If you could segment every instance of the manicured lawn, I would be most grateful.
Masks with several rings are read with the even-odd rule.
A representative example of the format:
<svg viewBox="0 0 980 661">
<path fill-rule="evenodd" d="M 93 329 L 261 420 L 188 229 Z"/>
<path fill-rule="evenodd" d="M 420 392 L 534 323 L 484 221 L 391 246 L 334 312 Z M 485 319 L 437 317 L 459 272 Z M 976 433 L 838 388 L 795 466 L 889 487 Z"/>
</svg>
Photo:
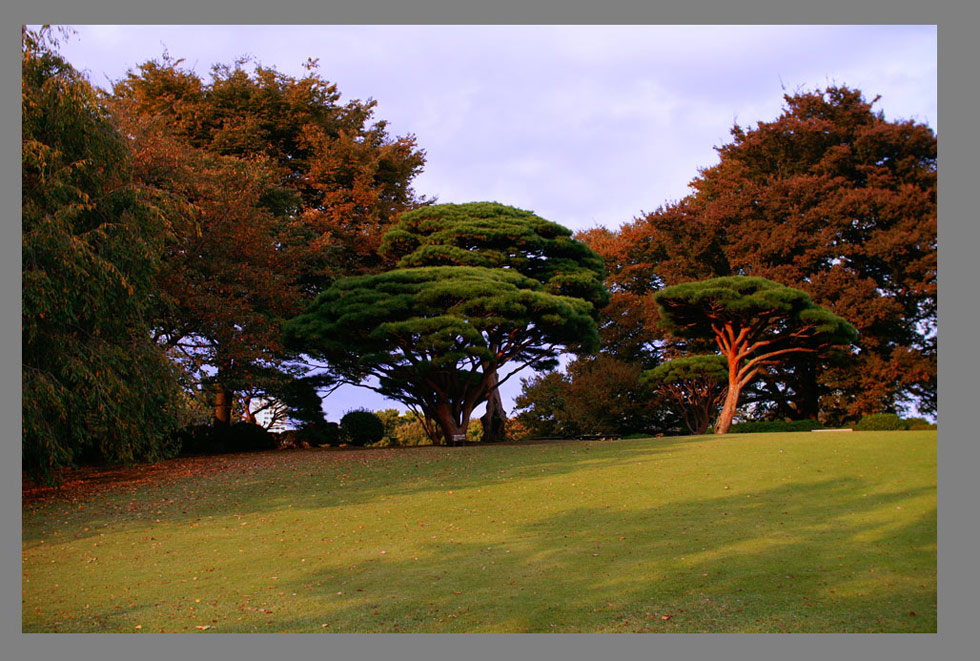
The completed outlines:
<svg viewBox="0 0 980 661">
<path fill-rule="evenodd" d="M 341 451 L 318 449 L 176 461 L 134 480 L 24 501 L 22 534 L 23 626 L 24 632 L 936 632 L 937 628 L 937 439 L 935 431 L 734 435 L 476 447 Z"/>
</svg>

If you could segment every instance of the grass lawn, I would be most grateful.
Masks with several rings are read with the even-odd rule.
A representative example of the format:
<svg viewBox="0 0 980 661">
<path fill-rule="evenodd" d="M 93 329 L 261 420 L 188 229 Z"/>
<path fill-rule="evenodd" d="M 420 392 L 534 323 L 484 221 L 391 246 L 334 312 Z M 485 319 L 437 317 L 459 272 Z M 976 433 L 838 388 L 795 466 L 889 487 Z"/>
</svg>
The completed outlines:
<svg viewBox="0 0 980 661">
<path fill-rule="evenodd" d="M 756 434 L 542 444 L 342 451 L 318 449 L 177 460 L 127 473 L 127 478 L 37 496 L 26 494 L 22 514 L 22 630 L 33 632 L 937 632 L 937 437 L 935 431 L 883 432 Z"/>
</svg>

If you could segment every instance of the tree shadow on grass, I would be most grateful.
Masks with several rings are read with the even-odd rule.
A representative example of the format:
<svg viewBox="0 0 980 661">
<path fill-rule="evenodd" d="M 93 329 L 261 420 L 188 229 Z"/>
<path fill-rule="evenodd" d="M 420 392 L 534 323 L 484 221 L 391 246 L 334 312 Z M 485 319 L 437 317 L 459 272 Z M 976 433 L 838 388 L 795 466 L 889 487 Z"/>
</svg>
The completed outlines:
<svg viewBox="0 0 980 661">
<path fill-rule="evenodd" d="M 620 511 L 577 509 L 518 527 L 510 537 L 481 543 L 434 542 L 413 557 L 389 557 L 307 573 L 287 587 L 322 605 L 316 614 L 276 621 L 274 627 L 292 631 L 728 631 L 849 632 L 936 631 L 936 509 L 902 517 L 903 502 L 935 491 L 923 489 L 865 497 L 859 480 L 829 481 L 776 487 L 747 498 L 743 495 L 673 503 L 651 510 Z"/>
<path fill-rule="evenodd" d="M 524 479 L 556 477 L 579 470 L 583 462 L 603 466 L 635 461 L 639 456 L 669 451 L 692 437 L 671 437 L 651 441 L 574 441 L 521 445 L 493 445 L 452 448 L 428 446 L 390 450 L 358 449 L 346 451 L 322 449 L 284 453 L 256 453 L 218 456 L 210 469 L 205 457 L 173 460 L 171 472 L 166 465 L 138 470 L 133 478 L 114 483 L 115 471 L 95 478 L 94 488 L 80 496 L 54 493 L 26 504 L 26 517 L 57 519 L 57 525 L 25 528 L 22 541 L 28 544 L 47 537 L 47 543 L 68 543 L 71 539 L 53 540 L 48 534 L 70 521 L 89 529 L 91 534 L 74 537 L 82 540 L 108 525 L 142 526 L 157 519 L 180 525 L 206 517 L 274 514 L 297 506 L 325 509 L 370 503 L 385 499 L 506 484 Z M 185 469 L 189 461 L 195 470 Z"/>
<path fill-rule="evenodd" d="M 64 506 L 76 532 L 82 520 L 91 531 L 45 540 L 49 547 L 98 535 L 100 525 L 135 535 L 117 537 L 118 562 L 148 551 L 153 535 L 165 534 L 175 526 L 201 525 L 200 552 L 184 553 L 179 568 L 159 553 L 152 557 L 173 584 L 198 572 L 198 562 L 217 567 L 222 581 L 208 584 L 225 603 L 243 592 L 285 595 L 277 600 L 242 602 L 233 622 L 222 616 L 214 631 L 936 631 L 936 517 L 933 486 L 869 493 L 868 481 L 852 478 L 792 483 L 749 492 L 732 489 L 719 496 L 638 502 L 578 499 L 557 503 L 550 515 L 547 503 L 529 503 L 524 511 L 488 515 L 482 498 L 520 508 L 513 492 L 541 479 L 533 493 L 541 498 L 549 481 L 594 467 L 622 475 L 636 463 L 658 458 L 701 438 L 566 444 L 533 452 L 508 452 L 503 448 L 433 448 L 362 464 L 350 459 L 237 475 L 231 482 L 211 476 L 187 480 L 184 500 L 159 503 L 163 487 L 100 502 Z M 348 517 L 380 516 L 388 498 L 419 502 L 416 513 L 432 506 L 453 508 L 437 529 L 415 527 L 416 521 L 378 521 L 394 546 L 365 550 L 356 533 L 328 540 L 327 520 L 340 531 Z M 130 630 L 126 612 L 106 609 L 89 615 L 99 630 Z M 300 525 L 301 548 L 275 545 L 278 529 L 258 525 L 264 516 L 284 528 Z M 245 553 L 209 555 L 208 538 L 252 542 Z M 148 559 L 129 568 L 132 580 L 150 580 Z M 271 558 L 277 581 L 267 581 L 254 562 Z M 505 529 L 488 519 L 508 519 Z M 415 516 L 397 507 L 399 517 Z M 421 462 L 417 473 L 407 462 Z"/>
</svg>

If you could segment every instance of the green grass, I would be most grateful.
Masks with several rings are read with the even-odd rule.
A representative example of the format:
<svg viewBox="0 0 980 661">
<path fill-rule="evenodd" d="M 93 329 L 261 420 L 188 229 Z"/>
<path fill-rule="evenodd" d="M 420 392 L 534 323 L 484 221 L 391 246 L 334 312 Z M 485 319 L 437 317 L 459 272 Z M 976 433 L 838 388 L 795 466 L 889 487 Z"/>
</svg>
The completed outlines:
<svg viewBox="0 0 980 661">
<path fill-rule="evenodd" d="M 79 500 L 49 499 L 23 508 L 23 627 L 24 632 L 935 632 L 937 628 L 936 431 L 757 434 L 482 447 L 283 452 L 263 463 L 248 455 L 226 461 L 221 471 L 155 481 L 136 489 L 113 489 Z"/>
</svg>

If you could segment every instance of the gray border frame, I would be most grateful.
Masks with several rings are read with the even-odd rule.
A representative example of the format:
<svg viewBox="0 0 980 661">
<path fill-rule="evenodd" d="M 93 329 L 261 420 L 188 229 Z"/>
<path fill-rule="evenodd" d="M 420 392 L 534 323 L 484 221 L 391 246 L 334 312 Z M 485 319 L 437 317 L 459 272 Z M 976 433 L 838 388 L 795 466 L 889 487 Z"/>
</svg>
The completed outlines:
<svg viewBox="0 0 980 661">
<path fill-rule="evenodd" d="M 976 617 L 971 598 L 977 593 L 979 573 L 967 563 L 977 542 L 972 506 L 977 500 L 970 470 L 977 460 L 977 445 L 966 420 L 977 398 L 969 386 L 977 359 L 967 343 L 976 313 L 968 295 L 977 280 L 972 247 L 980 245 L 967 205 L 977 177 L 968 165 L 977 151 L 977 132 L 970 122 L 977 103 L 975 29 L 980 23 L 980 10 L 966 0 L 935 0 L 927 4 L 904 0 L 831 0 L 819 4 L 773 0 L 696 0 L 659 6 L 638 0 L 606 0 L 600 4 L 577 0 L 504 0 L 476 5 L 445 0 L 368 0 L 337 5 L 298 0 L 263 3 L 253 0 L 179 0 L 135 7 L 123 0 L 37 0 L 5 11 L 8 55 L 2 59 L 3 89 L 13 90 L 20 73 L 13 50 L 19 23 L 209 24 L 396 23 L 433 24 L 689 24 L 938 24 L 941 104 L 940 255 L 942 349 L 940 353 L 942 420 L 940 427 L 940 601 L 939 634 L 879 635 L 697 635 L 646 637 L 634 635 L 374 635 L 334 634 L 326 638 L 306 636 L 113 636 L 93 634 L 20 634 L 19 555 L 14 534 L 3 535 L 0 634 L 15 659 L 128 659 L 212 658 L 263 659 L 274 656 L 338 658 L 521 658 L 526 656 L 569 659 L 660 657 L 813 658 L 910 659 L 963 657 Z M 2 282 L 3 302 L 19 309 L 19 254 L 17 250 L 19 178 L 14 166 L 19 135 L 17 99 L 13 93 L 2 95 L 3 199 Z M 20 523 L 18 466 L 19 446 L 15 439 L 21 399 L 17 379 L 20 345 L 16 338 L 16 316 L 3 315 L 4 377 L 0 382 L 5 426 L 11 437 L 0 448 L 3 492 L 2 507 L 5 525 Z"/>
</svg>

